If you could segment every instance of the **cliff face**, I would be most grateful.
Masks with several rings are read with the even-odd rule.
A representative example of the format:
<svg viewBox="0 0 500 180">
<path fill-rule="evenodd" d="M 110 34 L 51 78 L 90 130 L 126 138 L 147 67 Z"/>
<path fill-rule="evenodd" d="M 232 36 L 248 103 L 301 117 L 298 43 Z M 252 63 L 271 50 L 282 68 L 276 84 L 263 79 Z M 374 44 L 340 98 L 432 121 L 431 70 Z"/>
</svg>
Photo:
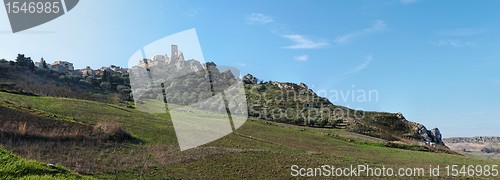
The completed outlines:
<svg viewBox="0 0 500 180">
<path fill-rule="evenodd" d="M 249 109 L 249 116 L 266 120 L 292 124 L 309 126 L 345 129 L 349 131 L 393 141 L 398 141 L 414 143 L 415 142 L 432 146 L 437 145 L 444 146 L 441 133 L 438 128 L 428 130 L 424 125 L 409 121 L 400 113 L 372 112 L 364 111 L 360 111 L 332 104 L 328 99 L 319 96 L 305 84 L 301 83 L 298 84 L 286 82 L 269 82 L 257 84 L 257 78 L 247 73 L 242 79 L 245 84 Z"/>
<path fill-rule="evenodd" d="M 428 129 L 424 126 L 420 124 L 418 124 L 417 127 L 417 134 L 419 134 L 423 139 L 423 140 L 426 144 L 433 145 L 435 144 L 440 145 L 445 145 L 442 138 L 442 134 L 440 132 L 438 128 L 434 128 L 430 130 L 426 130 Z"/>
</svg>

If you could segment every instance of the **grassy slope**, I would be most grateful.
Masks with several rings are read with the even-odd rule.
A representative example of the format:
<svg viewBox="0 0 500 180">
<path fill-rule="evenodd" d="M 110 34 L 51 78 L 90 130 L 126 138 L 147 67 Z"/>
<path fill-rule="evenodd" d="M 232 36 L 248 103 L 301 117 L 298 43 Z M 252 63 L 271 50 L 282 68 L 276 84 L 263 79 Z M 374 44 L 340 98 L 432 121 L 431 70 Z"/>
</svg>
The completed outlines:
<svg viewBox="0 0 500 180">
<path fill-rule="evenodd" d="M 197 178 L 244 177 L 253 178 L 290 177 L 290 165 L 298 165 L 304 167 L 315 167 L 325 164 L 330 164 L 341 167 L 366 163 L 374 167 L 385 165 L 387 167 L 421 167 L 426 168 L 430 165 L 448 165 L 455 164 L 462 165 L 499 163 L 493 161 L 476 159 L 455 155 L 404 150 L 385 147 L 375 139 L 366 138 L 341 130 L 324 130 L 336 136 L 322 134 L 306 128 L 294 126 L 280 126 L 270 125 L 258 120 L 247 121 L 237 132 L 198 148 L 180 152 L 176 142 L 175 133 L 168 115 L 152 115 L 117 106 L 89 101 L 60 98 L 26 96 L 0 93 L 0 103 L 7 101 L 16 105 L 27 107 L 88 124 L 94 124 L 100 121 L 115 121 L 121 123 L 124 128 L 146 143 L 139 144 L 106 147 L 94 149 L 78 147 L 60 153 L 70 158 L 58 160 L 55 155 L 48 155 L 38 156 L 27 153 L 22 155 L 41 160 L 49 160 L 65 166 L 71 169 L 80 168 L 89 168 L 88 172 L 99 178 L 155 178 L 172 177 Z M 361 140 L 349 140 L 357 137 Z"/>
<path fill-rule="evenodd" d="M 42 163 L 34 161 L 28 160 L 23 159 L 13 154 L 7 150 L 0 146 L 0 179 L 59 179 L 63 178 L 68 179 L 88 179 L 88 177 L 84 177 L 71 172 L 66 169 L 59 166 L 54 167 L 50 167 Z"/>
</svg>

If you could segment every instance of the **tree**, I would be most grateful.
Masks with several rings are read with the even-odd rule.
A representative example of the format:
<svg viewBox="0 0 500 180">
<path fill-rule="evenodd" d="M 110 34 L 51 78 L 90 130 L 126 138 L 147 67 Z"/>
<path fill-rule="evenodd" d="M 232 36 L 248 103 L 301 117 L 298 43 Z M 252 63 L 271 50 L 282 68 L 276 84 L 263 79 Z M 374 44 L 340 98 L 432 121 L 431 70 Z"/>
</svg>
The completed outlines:
<svg viewBox="0 0 500 180">
<path fill-rule="evenodd" d="M 16 58 L 16 62 L 19 66 L 23 66 L 25 59 L 25 55 L 23 54 L 18 54 L 18 56 Z"/>
<path fill-rule="evenodd" d="M 33 71 L 35 67 L 33 61 L 32 62 L 31 57 L 25 57 L 25 55 L 23 54 L 18 54 L 18 56 L 16 58 L 16 62 L 18 66 L 27 67 L 31 70 Z"/>
<path fill-rule="evenodd" d="M 33 61 L 32 61 L 30 57 L 29 56 L 26 60 L 27 65 L 30 70 L 33 71 L 35 70 L 35 65 Z"/>
<path fill-rule="evenodd" d="M 108 69 L 104 69 L 104 70 L 103 74 L 101 78 L 102 82 L 106 82 L 113 83 L 113 80 L 114 78 L 112 74 L 112 71 Z"/>
</svg>

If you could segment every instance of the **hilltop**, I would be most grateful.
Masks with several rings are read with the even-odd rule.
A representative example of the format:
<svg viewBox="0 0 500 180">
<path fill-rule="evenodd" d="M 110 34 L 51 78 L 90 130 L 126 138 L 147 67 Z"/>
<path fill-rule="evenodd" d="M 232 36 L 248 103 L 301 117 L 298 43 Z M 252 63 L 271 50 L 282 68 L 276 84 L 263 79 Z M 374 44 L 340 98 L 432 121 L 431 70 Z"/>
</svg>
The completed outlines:
<svg viewBox="0 0 500 180">
<path fill-rule="evenodd" d="M 89 100 L 114 103 L 125 103 L 130 100 L 130 85 L 127 70 L 113 65 L 96 70 L 93 70 L 88 67 L 84 69 L 74 69 L 73 64 L 66 61 L 56 61 L 51 64 L 46 63 L 43 58 L 38 62 L 35 63 L 31 58 L 19 53 L 17 57 L 14 61 L 8 61 L 4 59 L 0 59 L 0 90 L 10 92 L 25 94 L 72 98 Z"/>
</svg>

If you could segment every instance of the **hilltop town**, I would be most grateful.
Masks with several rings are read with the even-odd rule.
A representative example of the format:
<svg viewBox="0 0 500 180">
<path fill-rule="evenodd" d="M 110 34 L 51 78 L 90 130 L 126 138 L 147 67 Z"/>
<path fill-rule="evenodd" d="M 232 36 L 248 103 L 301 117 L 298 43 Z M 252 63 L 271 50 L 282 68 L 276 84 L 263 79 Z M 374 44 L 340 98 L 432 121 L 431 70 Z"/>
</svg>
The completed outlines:
<svg viewBox="0 0 500 180">
<path fill-rule="evenodd" d="M 128 78 L 128 69 L 113 65 L 97 69 L 93 69 L 88 66 L 82 69 L 75 69 L 72 62 L 59 60 L 49 64 L 42 58 L 37 62 L 33 62 L 32 58 L 19 53 L 15 60 L 9 61 L 5 59 L 0 59 L 0 90 L 25 94 L 29 94 L 50 96 L 63 97 L 110 102 L 124 103 L 130 99 L 130 84 Z"/>
<path fill-rule="evenodd" d="M 89 65 L 81 69 L 75 69 L 73 63 L 68 61 L 59 60 L 55 61 L 51 64 L 46 63 L 43 57 L 42 57 L 39 62 L 34 62 L 34 66 L 38 68 L 45 69 L 68 75 L 80 75 L 84 77 L 101 77 L 107 75 L 117 75 L 128 76 L 128 68 L 123 68 L 119 66 L 111 65 L 106 67 L 102 67 L 98 69 L 92 69 Z M 161 67 L 167 65 L 175 67 L 178 69 L 182 69 L 184 67 L 188 67 L 194 71 L 198 71 L 203 69 L 203 65 L 198 61 L 193 59 L 185 60 L 183 52 L 178 50 L 178 45 L 171 45 L 171 53 L 170 57 L 167 55 L 156 55 L 149 59 L 138 60 L 138 66 L 144 68 L 156 66 L 160 66 Z M 31 61 L 31 58 L 27 57 L 23 54 L 18 54 L 19 58 L 29 58 Z"/>
<path fill-rule="evenodd" d="M 46 64 L 46 66 L 42 65 L 44 64 L 44 59 L 42 58 L 40 62 L 35 62 L 35 66 L 39 68 L 42 68 L 61 73 L 73 75 L 91 76 L 102 77 L 106 73 L 110 74 L 123 75 L 128 75 L 128 71 L 127 68 L 123 68 L 119 66 L 111 65 L 107 67 L 102 67 L 98 69 L 93 69 L 88 66 L 82 69 L 75 69 L 73 63 L 66 61 L 62 61 L 58 60 L 51 64 Z"/>
</svg>

